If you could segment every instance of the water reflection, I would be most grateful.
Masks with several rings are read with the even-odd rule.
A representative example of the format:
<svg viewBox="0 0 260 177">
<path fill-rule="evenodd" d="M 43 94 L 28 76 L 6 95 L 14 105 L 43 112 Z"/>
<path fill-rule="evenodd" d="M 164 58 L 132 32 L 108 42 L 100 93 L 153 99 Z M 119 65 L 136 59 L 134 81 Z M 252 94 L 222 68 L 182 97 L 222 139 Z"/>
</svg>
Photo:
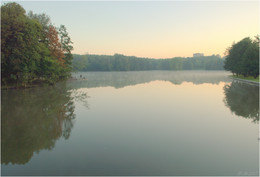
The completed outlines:
<svg viewBox="0 0 260 177">
<path fill-rule="evenodd" d="M 224 99 L 225 105 L 230 108 L 231 111 L 237 115 L 246 118 L 252 119 L 253 122 L 258 123 L 259 121 L 259 87 L 257 86 L 244 83 L 238 81 L 234 81 L 230 84 L 226 84 L 224 87 L 225 98 Z"/>
<path fill-rule="evenodd" d="M 138 71 L 136 72 L 84 72 L 74 73 L 73 76 L 74 78 L 78 79 L 71 83 L 74 87 L 81 88 L 86 88 L 102 87 L 111 86 L 117 88 L 121 88 L 126 86 L 139 84 L 143 83 L 147 83 L 156 80 L 169 81 L 175 85 L 179 85 L 185 82 L 191 82 L 194 84 L 201 84 L 205 83 L 218 84 L 221 82 L 226 82 L 231 80 L 227 77 L 231 73 L 220 71 Z"/>
<path fill-rule="evenodd" d="M 43 87 L 21 90 L 6 90 L 2 91 L 1 118 L 1 159 L 1 164 L 6 164 L 10 163 L 15 164 L 24 164 L 28 162 L 36 151 L 36 153 L 43 149 L 53 149 L 56 141 L 62 137 L 65 139 L 69 139 L 73 126 L 75 117 L 74 110 L 75 108 L 74 103 L 74 99 L 72 92 L 77 95 L 83 102 L 86 97 L 84 94 L 81 99 L 79 92 L 71 90 L 66 86 L 66 83 L 60 83 L 53 87 Z"/>
<path fill-rule="evenodd" d="M 162 175 L 167 176 L 235 176 L 243 170 L 257 175 L 259 163 L 258 130 L 258 125 L 242 119 L 229 117 L 239 117 L 230 112 L 223 102 L 224 97 L 223 88 L 226 82 L 227 105 L 231 104 L 234 98 L 229 93 L 237 92 L 241 94 L 245 92 L 250 99 L 244 102 L 256 102 L 258 98 L 257 89 L 246 85 L 241 86 L 237 83 L 232 83 L 225 72 L 154 72 L 82 73 L 82 79 L 73 80 L 59 86 L 39 88 L 24 90 L 2 91 L 2 175 L 43 176 L 53 175 L 64 176 L 68 175 L 73 176 L 103 176 L 107 175 L 118 176 L 127 176 L 131 175 L 148 176 Z M 115 89 L 107 86 L 111 86 L 116 88 L 146 82 L 150 84 L 140 84 L 119 89 Z M 88 111 L 83 105 L 88 106 L 88 100 L 91 107 Z M 255 117 L 252 109 L 247 115 Z M 250 93 L 257 94 L 257 98 L 253 99 Z M 170 84 L 174 83 L 189 82 L 180 85 Z M 213 83 L 197 85 L 191 83 Z M 159 81 L 149 82 L 155 80 L 165 80 L 170 82 Z M 50 152 L 42 149 L 51 149 Z"/>
</svg>

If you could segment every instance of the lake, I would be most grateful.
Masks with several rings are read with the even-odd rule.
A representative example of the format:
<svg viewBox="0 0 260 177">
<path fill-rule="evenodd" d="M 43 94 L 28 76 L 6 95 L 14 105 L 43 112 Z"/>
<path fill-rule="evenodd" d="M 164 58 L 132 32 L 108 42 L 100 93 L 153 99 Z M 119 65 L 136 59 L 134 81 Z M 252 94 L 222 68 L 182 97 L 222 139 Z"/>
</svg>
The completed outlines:
<svg viewBox="0 0 260 177">
<path fill-rule="evenodd" d="M 21 90 L 2 90 L 1 99 L 1 175 L 64 175 L 80 175 L 84 176 L 93 175 L 150 176 L 235 176 L 240 175 L 259 176 L 259 87 L 229 78 L 230 73 L 222 71 L 140 71 L 138 72 L 90 72 L 74 73 L 72 80 L 55 85 Z"/>
</svg>

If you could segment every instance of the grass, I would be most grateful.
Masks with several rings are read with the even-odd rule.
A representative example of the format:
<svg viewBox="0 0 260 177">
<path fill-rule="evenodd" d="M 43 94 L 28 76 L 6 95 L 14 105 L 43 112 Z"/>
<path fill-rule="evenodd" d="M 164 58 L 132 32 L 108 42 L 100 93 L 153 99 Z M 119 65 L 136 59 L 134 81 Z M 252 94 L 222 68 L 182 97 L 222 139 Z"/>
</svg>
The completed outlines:
<svg viewBox="0 0 260 177">
<path fill-rule="evenodd" d="M 241 79 L 250 81 L 259 82 L 259 76 L 256 78 L 255 78 L 251 76 L 249 76 L 245 77 L 241 75 L 237 76 L 233 75 L 235 76 L 231 76 L 231 77 Z"/>
</svg>

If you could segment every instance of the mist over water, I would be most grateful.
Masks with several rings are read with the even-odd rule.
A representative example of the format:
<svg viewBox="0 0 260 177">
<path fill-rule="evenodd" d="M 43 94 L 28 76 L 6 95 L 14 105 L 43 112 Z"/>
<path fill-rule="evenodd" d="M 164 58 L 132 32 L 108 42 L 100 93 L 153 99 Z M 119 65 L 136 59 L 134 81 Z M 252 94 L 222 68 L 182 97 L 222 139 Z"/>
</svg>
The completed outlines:
<svg viewBox="0 0 260 177">
<path fill-rule="evenodd" d="M 60 83 L 52 87 L 47 86 L 22 90 L 2 90 L 1 132 L 1 165 L 2 175 L 122 175 L 150 175 L 190 176 L 199 175 L 216 176 L 259 175 L 259 143 L 258 139 L 259 109 L 259 87 L 233 80 L 228 77 L 229 73 L 221 71 L 141 71 L 139 72 L 90 72 L 74 73 L 72 80 L 65 83 Z"/>
<path fill-rule="evenodd" d="M 119 88 L 131 85 L 146 83 L 153 81 L 159 80 L 164 81 L 168 81 L 175 85 L 179 85 L 185 82 L 191 82 L 194 84 L 204 84 L 202 83 L 218 84 L 222 82 L 232 81 L 227 77 L 230 73 L 222 71 L 134 71 L 136 72 L 130 71 L 126 71 L 128 72 L 122 71 L 122 72 L 119 71 L 115 72 L 81 72 L 73 73 L 72 77 L 79 80 L 71 83 L 73 85 L 82 84 L 82 87 L 105 87 L 110 86 L 115 88 Z"/>
</svg>

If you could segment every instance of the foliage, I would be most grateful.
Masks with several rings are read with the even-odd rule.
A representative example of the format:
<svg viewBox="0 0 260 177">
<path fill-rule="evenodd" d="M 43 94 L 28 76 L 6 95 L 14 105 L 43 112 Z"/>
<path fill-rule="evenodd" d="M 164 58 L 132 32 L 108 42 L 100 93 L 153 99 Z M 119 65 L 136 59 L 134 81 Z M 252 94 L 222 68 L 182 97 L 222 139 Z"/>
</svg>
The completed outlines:
<svg viewBox="0 0 260 177">
<path fill-rule="evenodd" d="M 34 82 L 38 81 L 50 83 L 54 83 L 61 79 L 67 78 L 70 74 L 71 62 L 72 58 L 71 51 L 73 49 L 71 41 L 64 25 L 62 25 L 63 29 L 62 33 L 58 32 L 56 28 L 52 25 L 49 17 L 44 14 L 38 15 L 31 12 L 27 15 L 23 7 L 16 3 L 8 3 L 1 6 L 1 75 L 2 73 L 1 82 L 2 85 L 21 85 L 25 86 Z"/>
<path fill-rule="evenodd" d="M 234 78 L 242 79 L 250 81 L 259 82 L 259 76 L 255 78 L 253 76 L 249 76 L 245 77 L 241 75 L 237 75 L 239 76 L 231 76 Z"/>
<path fill-rule="evenodd" d="M 244 77 L 248 76 L 252 76 L 255 78 L 259 76 L 259 41 L 257 37 L 254 41 L 248 37 L 243 39 L 237 43 L 234 43 L 231 47 L 227 49 L 227 56 L 224 64 L 224 68 L 229 71 L 230 71 L 234 74 L 239 75 L 243 75 Z"/>
<path fill-rule="evenodd" d="M 73 45 L 72 47 L 73 41 L 72 43 L 71 39 L 68 34 L 66 27 L 63 25 L 61 25 L 58 32 L 60 36 L 61 52 L 64 54 L 64 60 L 65 68 L 64 66 L 65 71 L 63 77 L 65 77 L 69 76 L 72 69 L 72 61 L 73 57 L 71 53 L 72 49 L 73 51 Z"/>
<path fill-rule="evenodd" d="M 217 56 L 216 55 L 190 58 L 182 58 L 178 57 L 170 59 L 156 59 L 140 58 L 133 56 L 127 56 L 116 54 L 112 56 L 106 55 L 74 55 L 74 59 L 72 64 L 74 71 L 129 71 L 152 70 L 223 70 L 223 64 L 224 60 Z"/>
</svg>

